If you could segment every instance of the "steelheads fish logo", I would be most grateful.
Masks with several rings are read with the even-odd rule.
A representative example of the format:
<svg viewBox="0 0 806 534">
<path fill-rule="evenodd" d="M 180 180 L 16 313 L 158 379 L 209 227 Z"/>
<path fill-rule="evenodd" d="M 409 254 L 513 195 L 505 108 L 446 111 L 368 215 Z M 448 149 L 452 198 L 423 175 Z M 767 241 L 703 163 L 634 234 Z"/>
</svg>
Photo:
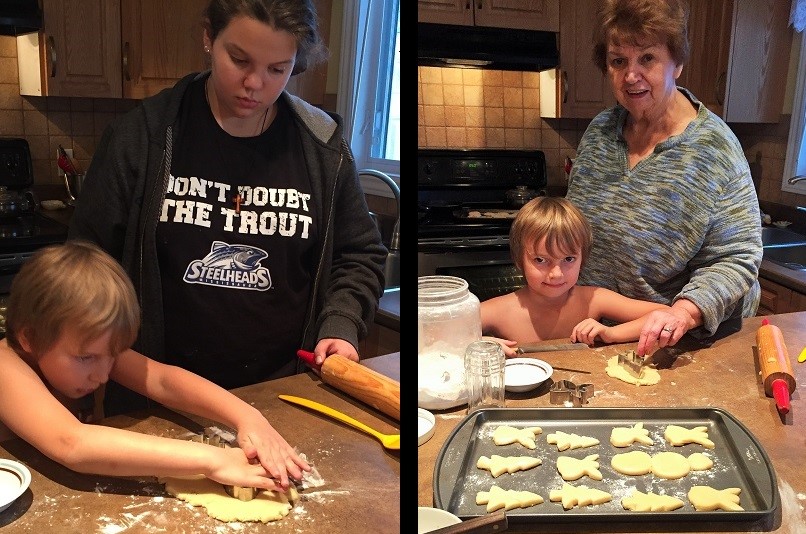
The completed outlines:
<svg viewBox="0 0 806 534">
<path fill-rule="evenodd" d="M 264 250 L 246 245 L 231 245 L 221 241 L 214 241 L 209 252 L 202 260 L 194 260 L 188 265 L 183 280 L 189 283 L 196 283 L 215 286 L 264 291 L 270 288 L 272 284 L 268 269 L 260 265 L 260 261 L 268 256 Z"/>
</svg>

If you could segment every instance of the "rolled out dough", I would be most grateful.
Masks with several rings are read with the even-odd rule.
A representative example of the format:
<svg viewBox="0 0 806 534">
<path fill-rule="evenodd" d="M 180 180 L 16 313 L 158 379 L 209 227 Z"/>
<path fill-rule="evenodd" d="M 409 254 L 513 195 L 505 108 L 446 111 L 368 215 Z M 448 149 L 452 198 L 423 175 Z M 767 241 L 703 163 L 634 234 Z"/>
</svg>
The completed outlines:
<svg viewBox="0 0 806 534">
<path fill-rule="evenodd" d="M 643 370 L 640 378 L 636 377 L 622 367 L 618 362 L 618 354 L 608 360 L 608 364 L 606 368 L 606 373 L 612 377 L 625 382 L 641 386 L 646 385 L 656 385 L 660 380 L 660 375 L 657 370 L 645 366 Z"/>
<path fill-rule="evenodd" d="M 300 496 L 292 485 L 285 493 L 270 491 L 260 491 L 252 501 L 241 501 L 228 495 L 221 484 L 203 477 L 197 478 L 174 478 L 168 477 L 159 479 L 161 483 L 165 483 L 167 492 L 184 501 L 194 506 L 201 506 L 205 508 L 209 516 L 224 522 L 243 521 L 260 521 L 264 523 L 281 519 L 288 514 Z"/>
</svg>

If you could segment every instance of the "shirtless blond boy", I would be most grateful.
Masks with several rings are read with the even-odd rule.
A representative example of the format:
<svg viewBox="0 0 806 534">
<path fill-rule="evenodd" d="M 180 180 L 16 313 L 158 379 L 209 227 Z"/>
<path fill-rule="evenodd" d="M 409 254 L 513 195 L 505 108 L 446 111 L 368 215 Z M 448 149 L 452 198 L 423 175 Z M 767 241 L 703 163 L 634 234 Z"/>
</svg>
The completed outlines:
<svg viewBox="0 0 806 534">
<path fill-rule="evenodd" d="M 537 197 L 521 208 L 510 230 L 510 247 L 513 260 L 526 279 L 527 285 L 513 292 L 481 302 L 482 331 L 484 335 L 499 338 L 508 357 L 516 354 L 513 347 L 520 343 L 568 337 L 574 342 L 593 344 L 597 338 L 606 343 L 617 343 L 638 340 L 647 313 L 669 307 L 662 304 L 628 298 L 606 288 L 577 285 L 579 274 L 590 250 L 592 238 L 591 228 L 582 213 L 567 199 L 560 197 Z M 618 323 L 614 326 L 606 326 L 600 322 L 604 317 Z"/>
</svg>

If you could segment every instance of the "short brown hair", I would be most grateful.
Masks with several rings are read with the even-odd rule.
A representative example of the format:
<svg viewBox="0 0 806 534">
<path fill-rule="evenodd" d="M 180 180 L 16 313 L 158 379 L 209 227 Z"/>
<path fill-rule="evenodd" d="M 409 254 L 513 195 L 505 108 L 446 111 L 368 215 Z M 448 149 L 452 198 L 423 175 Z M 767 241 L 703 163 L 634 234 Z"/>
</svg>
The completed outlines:
<svg viewBox="0 0 806 534">
<path fill-rule="evenodd" d="M 6 314 L 7 339 L 10 347 L 21 354 L 26 352 L 20 344 L 20 336 L 24 335 L 33 356 L 37 357 L 51 348 L 66 331 L 78 333 L 82 344 L 90 342 L 111 330 L 110 352 L 113 356 L 118 354 L 133 344 L 140 326 L 140 309 L 134 288 L 124 270 L 111 256 L 95 245 L 86 241 L 74 240 L 61 245 L 54 245 L 40 249 L 25 263 L 13 279 Z"/>
<path fill-rule="evenodd" d="M 688 22 L 689 9 L 685 0 L 603 0 L 597 11 L 597 22 L 594 28 L 594 39 L 593 59 L 595 64 L 603 73 L 607 73 L 607 48 L 609 43 L 635 45 L 658 42 L 666 45 L 677 66 L 687 63 L 689 57 Z"/>
<path fill-rule="evenodd" d="M 588 257 L 592 241 L 592 230 L 587 220 L 580 210 L 564 197 L 537 197 L 529 202 L 520 209 L 511 227 L 509 237 L 511 256 L 518 269 L 523 270 L 522 260 L 524 248 L 529 243 L 535 243 L 545 237 L 547 250 L 552 254 L 557 255 L 580 249 L 582 265 Z"/>
</svg>

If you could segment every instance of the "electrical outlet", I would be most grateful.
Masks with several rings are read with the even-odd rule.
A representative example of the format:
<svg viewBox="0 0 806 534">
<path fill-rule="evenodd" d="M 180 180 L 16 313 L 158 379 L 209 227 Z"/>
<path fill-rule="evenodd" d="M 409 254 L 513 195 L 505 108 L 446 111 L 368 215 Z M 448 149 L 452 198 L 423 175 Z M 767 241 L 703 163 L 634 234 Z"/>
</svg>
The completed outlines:
<svg viewBox="0 0 806 534">
<path fill-rule="evenodd" d="M 67 155 L 72 159 L 73 157 L 73 149 L 71 148 L 66 148 L 64 149 Z M 65 173 L 57 164 L 58 176 L 61 177 L 65 175 Z M 56 155 L 57 161 L 60 156 L 60 153 L 57 147 L 56 151 Z"/>
</svg>

